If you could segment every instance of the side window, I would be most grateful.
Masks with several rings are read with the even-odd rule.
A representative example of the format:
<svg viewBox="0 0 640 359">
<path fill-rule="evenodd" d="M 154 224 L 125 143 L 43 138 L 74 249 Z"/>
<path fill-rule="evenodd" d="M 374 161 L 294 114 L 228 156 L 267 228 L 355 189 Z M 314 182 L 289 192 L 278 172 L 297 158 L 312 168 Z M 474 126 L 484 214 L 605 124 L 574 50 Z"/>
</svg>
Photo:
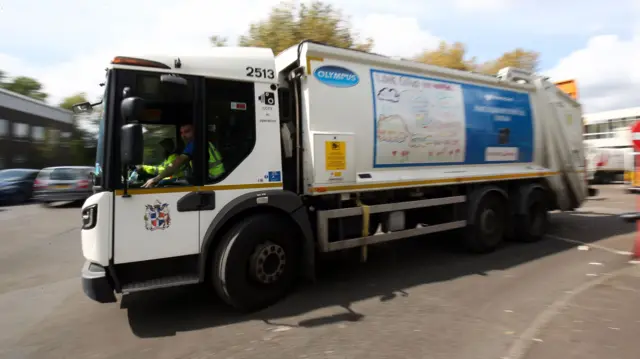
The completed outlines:
<svg viewBox="0 0 640 359">
<path fill-rule="evenodd" d="M 143 184 L 147 180 L 156 176 L 177 156 L 184 147 L 184 143 L 177 135 L 177 125 L 155 125 L 143 124 L 144 153 L 143 162 L 134 168 L 129 169 L 128 178 L 129 184 L 133 187 L 137 187 Z M 159 184 L 162 186 L 176 186 L 189 185 L 190 177 L 190 166 L 187 162 L 177 173 L 163 179 Z"/>
<path fill-rule="evenodd" d="M 219 182 L 238 167 L 243 160 L 252 152 L 256 141 L 256 129 L 254 83 L 211 79 L 206 79 L 206 102 L 207 146 L 209 155 L 207 170 L 207 185 Z"/>
<path fill-rule="evenodd" d="M 197 82 L 195 78 L 190 76 L 180 76 L 188 81 L 186 88 L 161 82 L 161 74 L 152 72 L 132 71 L 120 71 L 117 80 L 119 84 L 117 92 L 122 93 L 124 97 L 135 96 L 142 98 L 145 102 L 144 112 L 138 121 L 142 125 L 143 139 L 143 161 L 122 172 L 120 178 L 121 184 L 127 183 L 130 188 L 140 188 L 151 178 L 161 179 L 155 186 L 162 187 L 191 186 L 194 182 L 191 157 L 176 168 L 170 166 L 177 158 L 186 159 L 179 155 L 186 152 L 185 147 L 193 148 L 195 137 L 194 114 L 196 109 L 194 88 Z"/>
</svg>

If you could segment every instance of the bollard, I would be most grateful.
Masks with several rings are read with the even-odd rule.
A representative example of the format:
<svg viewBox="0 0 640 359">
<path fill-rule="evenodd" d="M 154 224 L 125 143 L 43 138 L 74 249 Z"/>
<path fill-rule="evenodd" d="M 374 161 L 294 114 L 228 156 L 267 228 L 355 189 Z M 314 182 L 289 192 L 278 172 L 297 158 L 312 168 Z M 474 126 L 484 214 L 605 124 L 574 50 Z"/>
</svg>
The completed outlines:
<svg viewBox="0 0 640 359">
<path fill-rule="evenodd" d="M 632 259 L 640 259 L 640 212 L 632 212 L 628 213 L 625 213 L 618 216 L 626 222 L 631 223 L 635 222 L 637 227 L 636 234 L 632 251 Z M 640 196 L 637 196 L 637 199 L 636 199 L 638 207 L 640 207 Z"/>
</svg>

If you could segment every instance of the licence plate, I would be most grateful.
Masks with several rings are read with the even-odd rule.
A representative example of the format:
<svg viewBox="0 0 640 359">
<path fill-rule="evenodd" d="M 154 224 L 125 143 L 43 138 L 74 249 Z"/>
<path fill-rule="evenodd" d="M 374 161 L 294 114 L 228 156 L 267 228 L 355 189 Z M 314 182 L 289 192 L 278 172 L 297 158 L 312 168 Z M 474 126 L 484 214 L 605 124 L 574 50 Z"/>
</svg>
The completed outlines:
<svg viewBox="0 0 640 359">
<path fill-rule="evenodd" d="M 65 189 L 71 187 L 68 185 L 54 185 L 53 187 L 56 189 Z"/>
</svg>

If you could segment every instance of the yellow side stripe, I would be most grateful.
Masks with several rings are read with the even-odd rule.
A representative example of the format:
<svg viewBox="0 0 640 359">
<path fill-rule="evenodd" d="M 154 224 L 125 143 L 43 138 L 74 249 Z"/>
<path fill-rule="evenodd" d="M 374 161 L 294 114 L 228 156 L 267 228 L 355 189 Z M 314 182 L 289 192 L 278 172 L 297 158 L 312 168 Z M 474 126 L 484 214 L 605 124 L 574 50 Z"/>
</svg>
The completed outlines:
<svg viewBox="0 0 640 359">
<path fill-rule="evenodd" d="M 319 187 L 314 187 L 309 190 L 313 193 L 319 193 L 341 191 L 359 190 L 366 189 L 384 189 L 402 187 L 420 186 L 424 185 L 443 184 L 466 183 L 470 182 L 494 180 L 519 179 L 545 177 L 561 174 L 558 172 L 547 171 L 545 172 L 507 174 L 503 175 L 483 176 L 462 177 L 438 179 L 421 180 L 386 183 L 380 183 L 362 184 L 335 186 Z M 584 171 L 575 171 L 579 173 Z"/>
<path fill-rule="evenodd" d="M 318 193 L 368 189 L 383 189 L 438 184 L 443 184 L 466 183 L 480 181 L 533 178 L 553 176 L 561 173 L 559 172 L 548 171 L 544 172 L 508 174 L 502 175 L 462 177 L 424 180 L 393 182 L 391 183 L 377 183 L 348 185 L 325 187 L 315 187 L 311 188 L 311 193 Z M 231 190 L 254 189 L 282 188 L 283 182 L 271 182 L 269 183 L 237 184 L 197 186 L 173 187 L 151 188 L 147 189 L 139 188 L 129 189 L 128 193 L 132 195 L 137 194 L 149 194 L 178 193 L 204 191 L 220 191 Z M 120 189 L 115 191 L 116 196 L 122 196 L 124 191 Z M 575 173 L 583 173 L 583 170 L 579 170 Z"/>
<path fill-rule="evenodd" d="M 223 185 L 190 186 L 178 187 L 146 188 L 128 189 L 128 194 L 151 194 L 174 193 L 194 192 L 201 191 L 221 191 L 230 190 L 253 189 L 282 188 L 283 184 L 282 182 L 272 182 L 268 183 L 243 184 Z M 124 191 L 122 190 L 116 190 L 115 193 L 118 196 L 122 196 Z"/>
</svg>

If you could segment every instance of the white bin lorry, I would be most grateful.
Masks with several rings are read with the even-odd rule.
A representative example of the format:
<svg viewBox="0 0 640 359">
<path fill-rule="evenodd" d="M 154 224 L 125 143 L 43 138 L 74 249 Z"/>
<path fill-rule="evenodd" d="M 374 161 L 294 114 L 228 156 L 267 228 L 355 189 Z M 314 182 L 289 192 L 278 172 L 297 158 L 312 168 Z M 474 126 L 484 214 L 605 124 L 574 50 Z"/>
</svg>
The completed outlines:
<svg viewBox="0 0 640 359">
<path fill-rule="evenodd" d="M 82 206 L 82 249 L 86 262 L 82 270 L 83 290 L 96 302 L 115 302 L 116 295 L 196 283 L 210 284 L 227 303 L 247 312 L 263 308 L 286 296 L 297 279 L 314 279 L 315 258 L 320 253 L 359 248 L 413 236 L 458 229 L 456 236 L 473 252 L 489 252 L 506 239 L 535 242 L 545 234 L 548 210 L 575 210 L 587 197 L 580 105 L 543 77 L 516 69 L 504 69 L 495 77 L 448 69 L 305 41 L 275 56 L 268 48 L 215 48 L 207 57 L 191 57 L 176 53 L 159 56 L 115 57 L 107 70 L 102 103 L 76 105 L 78 111 L 102 108 L 94 178 L 95 193 Z M 174 155 L 189 159 L 188 165 L 179 168 L 154 186 L 145 189 L 142 165 L 155 165 L 165 158 L 157 154 L 158 140 L 169 138 L 175 143 Z M 224 175 L 213 177 L 210 166 L 219 159 L 224 163 Z"/>
<path fill-rule="evenodd" d="M 628 147 L 626 148 L 587 148 L 587 167 L 593 169 L 593 176 L 592 183 L 607 184 L 619 180 L 623 180 L 625 173 L 633 172 L 633 148 Z"/>
</svg>

